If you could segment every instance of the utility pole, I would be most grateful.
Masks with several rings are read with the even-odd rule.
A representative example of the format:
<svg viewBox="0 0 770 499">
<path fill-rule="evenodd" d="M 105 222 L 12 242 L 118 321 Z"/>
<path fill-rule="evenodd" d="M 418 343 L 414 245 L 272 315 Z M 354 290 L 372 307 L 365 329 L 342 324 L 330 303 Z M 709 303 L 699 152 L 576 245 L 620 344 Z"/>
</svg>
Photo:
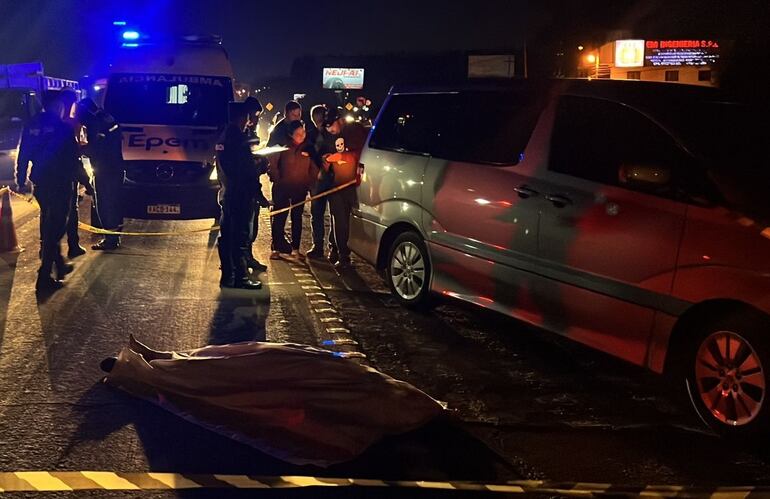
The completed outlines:
<svg viewBox="0 0 770 499">
<path fill-rule="evenodd" d="M 524 79 L 528 78 L 528 62 L 527 45 L 525 41 L 524 48 Z"/>
</svg>

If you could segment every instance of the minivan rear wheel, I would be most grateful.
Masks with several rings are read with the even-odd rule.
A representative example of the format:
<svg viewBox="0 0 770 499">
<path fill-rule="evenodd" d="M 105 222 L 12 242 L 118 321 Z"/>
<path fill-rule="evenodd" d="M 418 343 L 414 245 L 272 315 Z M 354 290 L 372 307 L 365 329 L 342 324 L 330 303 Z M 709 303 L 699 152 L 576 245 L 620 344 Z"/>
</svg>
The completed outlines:
<svg viewBox="0 0 770 499">
<path fill-rule="evenodd" d="M 686 385 L 691 403 L 701 418 L 715 431 L 729 438 L 770 434 L 770 399 L 768 395 L 770 367 L 770 343 L 766 337 L 770 332 L 770 321 L 764 316 L 749 310 L 741 310 L 740 312 L 701 324 L 689 345 L 685 358 L 686 374 Z"/>
<path fill-rule="evenodd" d="M 431 268 L 425 244 L 421 237 L 415 232 L 409 231 L 401 234 L 395 239 L 389 250 L 386 271 L 386 279 L 392 293 L 401 304 L 411 308 L 420 309 L 428 308 L 431 304 L 430 295 L 430 286 Z"/>
</svg>

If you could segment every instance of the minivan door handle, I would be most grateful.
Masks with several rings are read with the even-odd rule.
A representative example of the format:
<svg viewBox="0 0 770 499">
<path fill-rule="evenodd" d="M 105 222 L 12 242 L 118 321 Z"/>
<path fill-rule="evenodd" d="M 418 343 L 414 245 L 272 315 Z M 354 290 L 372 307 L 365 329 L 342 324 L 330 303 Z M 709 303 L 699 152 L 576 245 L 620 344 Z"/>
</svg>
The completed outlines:
<svg viewBox="0 0 770 499">
<path fill-rule="evenodd" d="M 572 203 L 571 199 L 561 195 L 553 194 L 548 194 L 544 196 L 546 200 L 550 201 L 555 207 L 559 208 L 563 208 L 568 205 L 571 205 Z"/>
<path fill-rule="evenodd" d="M 525 185 L 520 185 L 522 186 L 515 187 L 514 190 L 519 196 L 519 197 L 524 199 L 537 196 L 540 193 L 530 188 Z"/>
</svg>

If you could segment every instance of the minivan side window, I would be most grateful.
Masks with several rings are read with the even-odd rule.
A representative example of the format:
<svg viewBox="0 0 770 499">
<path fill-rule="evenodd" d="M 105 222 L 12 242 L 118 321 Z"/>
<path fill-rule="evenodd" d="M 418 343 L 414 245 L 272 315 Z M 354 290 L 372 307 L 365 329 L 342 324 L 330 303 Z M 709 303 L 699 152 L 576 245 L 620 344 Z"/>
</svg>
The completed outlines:
<svg viewBox="0 0 770 499">
<path fill-rule="evenodd" d="M 669 198 L 676 197 L 675 176 L 680 174 L 685 162 L 685 155 L 666 132 L 639 112 L 617 103 L 599 99 L 563 95 L 558 104 L 551 144 L 549 168 L 554 171 L 607 185 L 617 186 Z"/>
<path fill-rule="evenodd" d="M 440 95 L 396 94 L 391 96 L 387 105 L 378 119 L 370 141 L 370 147 L 377 149 L 391 150 L 408 153 L 429 155 L 435 150 L 436 138 L 440 131 L 440 119 L 442 114 L 439 105 Z"/>
<path fill-rule="evenodd" d="M 533 97 L 531 92 L 524 90 L 511 91 L 468 91 L 428 94 L 393 94 L 378 120 L 369 145 L 373 148 L 430 155 L 444 160 L 493 165 L 514 165 L 518 163 L 533 131 L 542 106 L 542 100 Z"/>
</svg>

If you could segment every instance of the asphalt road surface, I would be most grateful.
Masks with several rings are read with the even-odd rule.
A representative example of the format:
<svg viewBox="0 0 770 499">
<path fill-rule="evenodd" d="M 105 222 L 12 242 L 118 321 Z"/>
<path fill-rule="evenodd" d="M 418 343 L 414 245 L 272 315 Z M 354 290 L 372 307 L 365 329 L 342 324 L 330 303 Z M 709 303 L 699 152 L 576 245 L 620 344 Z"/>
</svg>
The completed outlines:
<svg viewBox="0 0 770 499">
<path fill-rule="evenodd" d="M 339 277 L 328 263 L 269 259 L 268 222 L 264 211 L 257 252 L 260 260 L 269 264 L 262 291 L 220 290 L 214 234 L 200 233 L 183 236 L 124 238 L 123 248 L 110 254 L 91 252 L 75 261 L 77 267 L 64 288 L 47 299 L 37 299 L 34 290 L 37 263 L 38 223 L 33 207 L 16 198 L 13 206 L 17 232 L 26 252 L 0 257 L 0 471 L 46 470 L 201 473 L 379 478 L 387 480 L 466 480 L 496 482 L 521 479 L 611 483 L 621 485 L 669 484 L 687 486 L 770 485 L 770 455 L 760 446 L 729 445 L 704 429 L 666 380 L 603 355 L 542 333 L 513 320 L 448 301 L 426 314 L 399 308 L 371 267 L 356 259 L 355 270 Z M 344 345 L 332 346 L 396 378 L 406 380 L 448 405 L 448 417 L 409 434 L 385 439 L 356 460 L 325 469 L 290 465 L 203 429 L 103 385 L 98 363 L 124 346 L 129 333 L 156 349 L 183 350 L 210 344 L 255 340 L 323 345 L 342 338 Z M 153 492 L 107 492 L 78 493 L 76 497 L 222 497 L 222 491 Z M 177 231 L 209 227 L 213 221 L 157 222 L 131 220 L 127 231 Z M 392 497 L 390 490 L 336 490 L 323 492 L 332 497 Z M 408 492 L 416 497 L 453 497 L 461 492 Z M 321 495 L 320 488 L 310 491 L 280 491 L 280 497 Z M 84 246 L 97 240 L 84 232 Z M 75 497 L 75 493 L 54 493 L 54 497 Z"/>
</svg>

